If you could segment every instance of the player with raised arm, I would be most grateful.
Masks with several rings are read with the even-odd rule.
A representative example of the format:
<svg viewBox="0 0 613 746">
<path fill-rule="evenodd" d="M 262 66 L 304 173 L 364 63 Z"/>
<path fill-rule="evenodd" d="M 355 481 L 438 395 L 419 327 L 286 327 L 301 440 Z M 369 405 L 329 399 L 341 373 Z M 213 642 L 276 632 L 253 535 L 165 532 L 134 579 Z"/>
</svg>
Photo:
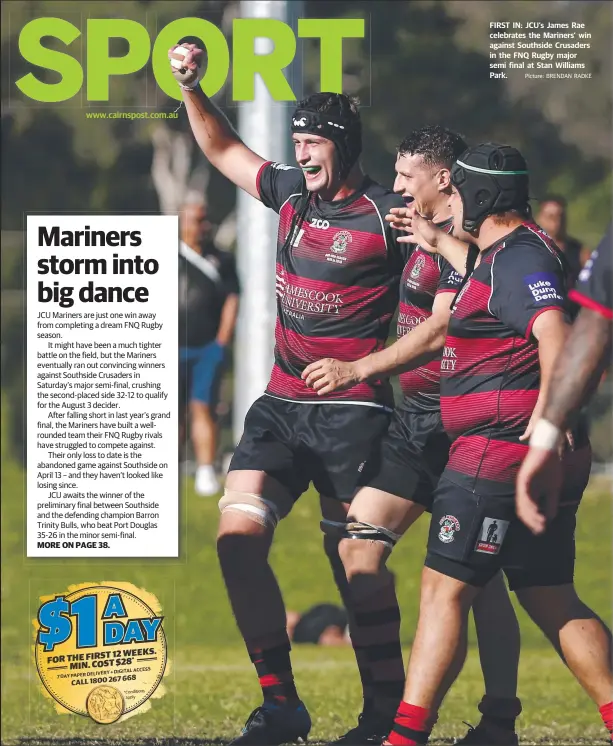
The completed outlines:
<svg viewBox="0 0 613 746">
<path fill-rule="evenodd" d="M 410 254 L 401 279 L 397 330 L 398 342 L 359 360 L 347 362 L 328 358 L 309 365 L 302 374 L 308 385 L 321 394 L 347 389 L 374 378 L 399 374 L 403 399 L 395 409 L 389 429 L 375 445 L 361 473 L 361 487 L 354 498 L 346 523 L 322 521 L 323 530 L 341 535 L 340 553 L 348 576 L 357 622 L 351 638 L 359 645 L 374 645 L 385 631 L 386 619 L 374 623 L 370 606 L 389 581 L 386 562 L 397 541 L 424 512 L 431 509 L 433 492 L 448 460 L 450 442 L 441 422 L 439 388 L 442 355 L 452 301 L 461 286 L 469 246 L 448 235 L 453 223 L 449 206 L 451 165 L 468 147 L 459 135 L 438 125 L 413 131 L 398 145 L 394 190 L 431 222 L 435 231 L 446 236 L 449 252 L 462 269 L 461 275 L 439 254 L 434 254 L 417 243 L 410 247 Z M 514 726 L 522 707 L 516 695 L 520 645 L 519 626 L 502 577 L 499 573 L 477 598 L 473 606 L 486 692 L 479 706 L 483 719 L 460 743 L 498 745 L 517 744 Z M 373 743 L 377 733 L 380 741 L 389 731 L 392 722 L 362 716 L 359 725 L 344 736 L 337 744 Z M 474 246 L 468 269 L 477 256 Z M 388 222 L 396 221 L 396 214 L 389 214 Z"/>
<path fill-rule="evenodd" d="M 291 124 L 297 167 L 265 161 L 246 147 L 227 120 L 198 87 L 202 51 L 190 44 L 188 54 L 170 50 L 169 57 L 181 66 L 177 73 L 193 134 L 210 163 L 233 182 L 279 214 L 277 250 L 277 311 L 275 360 L 267 392 L 251 406 L 245 421 L 244 433 L 232 459 L 220 508 L 218 555 L 234 615 L 260 680 L 264 701 L 249 718 L 235 744 L 277 744 L 306 738 L 312 722 L 296 691 L 291 666 L 284 603 L 268 559 L 275 528 L 312 481 L 320 495 L 323 518 L 343 521 L 354 492 L 360 464 L 367 458 L 371 442 L 386 430 L 394 401 L 388 380 L 370 380 L 347 391 L 318 396 L 303 381 L 300 374 L 308 364 L 333 353 L 347 361 L 383 349 L 398 299 L 399 279 L 406 261 L 406 249 L 383 218 L 393 206 L 403 205 L 399 196 L 372 181 L 360 168 L 361 124 L 356 103 L 343 94 L 317 93 L 298 104 Z M 388 618 L 385 643 L 377 649 L 377 677 L 371 677 L 369 658 L 357 650 L 366 708 L 392 716 L 403 693 L 404 669 L 399 638 L 399 612 L 393 584 L 378 599 L 377 612 Z M 338 556 L 338 538 L 324 537 L 324 544 L 343 598 L 348 603 L 345 572 Z"/>
<path fill-rule="evenodd" d="M 533 533 L 539 534 L 545 531 L 548 521 L 554 520 L 559 509 L 563 468 L 558 452 L 566 429 L 574 423 L 582 407 L 595 391 L 603 373 L 611 361 L 613 314 L 613 239 L 611 222 L 605 236 L 580 273 L 576 287 L 568 293 L 571 299 L 582 306 L 556 365 L 549 393 L 542 417 L 536 424 L 530 442 L 530 449 L 518 474 L 516 504 L 518 516 Z"/>
<path fill-rule="evenodd" d="M 453 303 L 441 368 L 441 408 L 443 423 L 452 440 L 449 461 L 434 495 L 426 561 L 422 577 L 419 621 L 409 663 L 405 693 L 386 744 L 409 746 L 428 743 L 433 712 L 456 676 L 465 654 L 468 612 L 481 590 L 502 567 L 522 606 L 541 629 L 599 709 L 607 727 L 611 729 L 611 635 L 604 623 L 578 598 L 574 586 L 576 512 L 589 477 L 591 458 L 588 436 L 576 428 L 572 433 L 573 446 L 564 453 L 565 478 L 562 508 L 544 536 L 534 536 L 515 516 L 515 482 L 520 464 L 528 449 L 526 441 L 540 416 L 549 391 L 556 360 L 566 338 L 569 320 L 568 269 L 563 256 L 544 232 L 530 220 L 527 165 L 519 152 L 510 146 L 487 143 L 469 149 L 453 164 L 450 208 L 454 217 L 454 234 L 476 244 L 480 251 L 473 272 Z"/>
</svg>

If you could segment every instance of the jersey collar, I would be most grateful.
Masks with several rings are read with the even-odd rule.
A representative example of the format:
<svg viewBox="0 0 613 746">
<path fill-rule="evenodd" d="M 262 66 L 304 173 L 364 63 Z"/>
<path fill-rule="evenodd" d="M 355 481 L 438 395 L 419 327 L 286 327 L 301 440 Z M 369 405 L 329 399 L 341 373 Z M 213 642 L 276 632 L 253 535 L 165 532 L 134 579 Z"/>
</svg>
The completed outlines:
<svg viewBox="0 0 613 746">
<path fill-rule="evenodd" d="M 352 194 L 345 198 L 340 200 L 326 201 L 320 199 L 316 192 L 313 203 L 319 211 L 327 213 L 338 211 L 362 197 L 372 183 L 372 179 L 366 174 L 358 189 Z"/>
</svg>

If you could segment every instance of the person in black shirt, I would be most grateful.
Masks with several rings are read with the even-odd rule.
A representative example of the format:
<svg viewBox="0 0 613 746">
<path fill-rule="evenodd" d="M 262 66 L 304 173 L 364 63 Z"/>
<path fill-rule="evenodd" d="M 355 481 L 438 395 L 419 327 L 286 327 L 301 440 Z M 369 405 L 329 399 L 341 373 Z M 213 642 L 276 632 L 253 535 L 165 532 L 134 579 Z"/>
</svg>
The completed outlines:
<svg viewBox="0 0 613 746">
<path fill-rule="evenodd" d="M 216 429 L 213 413 L 227 348 L 233 336 L 238 308 L 239 286 L 234 259 L 230 254 L 219 250 L 210 239 L 211 225 L 208 220 L 205 204 L 188 204 L 180 212 L 181 241 L 179 251 L 179 335 L 180 357 L 180 443 L 185 441 L 185 422 L 188 409 L 191 421 L 191 437 L 197 463 L 195 486 L 196 494 L 208 496 L 216 494 L 220 487 L 213 465 L 216 452 Z"/>
<path fill-rule="evenodd" d="M 567 206 L 566 201 L 563 197 L 551 195 L 541 201 L 539 211 L 536 218 L 536 222 L 555 242 L 558 247 L 565 255 L 571 270 L 571 284 L 574 284 L 586 259 L 586 249 L 578 239 L 569 235 L 567 231 Z"/>
</svg>

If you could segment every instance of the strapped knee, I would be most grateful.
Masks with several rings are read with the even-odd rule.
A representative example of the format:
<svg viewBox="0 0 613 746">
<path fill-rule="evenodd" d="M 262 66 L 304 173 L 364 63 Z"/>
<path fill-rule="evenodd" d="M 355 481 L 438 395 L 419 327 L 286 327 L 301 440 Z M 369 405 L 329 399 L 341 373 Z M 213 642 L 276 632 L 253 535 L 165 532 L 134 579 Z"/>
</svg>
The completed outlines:
<svg viewBox="0 0 613 746">
<path fill-rule="evenodd" d="M 321 530 L 326 534 L 340 539 L 344 538 L 349 539 L 368 540 L 382 543 L 391 550 L 402 536 L 384 527 L 360 521 L 356 521 L 340 522 L 323 519 L 320 523 Z"/>
<path fill-rule="evenodd" d="M 262 526 L 274 529 L 279 521 L 283 516 L 280 512 L 279 508 L 272 502 L 261 497 L 260 495 L 226 489 L 223 496 L 219 501 L 218 506 L 222 514 L 226 512 L 238 513 L 249 518 Z"/>
</svg>

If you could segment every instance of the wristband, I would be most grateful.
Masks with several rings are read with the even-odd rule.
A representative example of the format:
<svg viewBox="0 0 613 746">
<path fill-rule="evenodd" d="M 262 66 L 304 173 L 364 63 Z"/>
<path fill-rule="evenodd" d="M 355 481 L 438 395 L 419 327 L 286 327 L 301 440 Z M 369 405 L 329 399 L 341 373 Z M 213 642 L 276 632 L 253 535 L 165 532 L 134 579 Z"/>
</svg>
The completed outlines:
<svg viewBox="0 0 613 746">
<path fill-rule="evenodd" d="M 530 446 L 539 448 L 550 451 L 556 450 L 560 442 L 562 431 L 546 419 L 540 418 L 536 424 L 530 439 Z"/>
</svg>

